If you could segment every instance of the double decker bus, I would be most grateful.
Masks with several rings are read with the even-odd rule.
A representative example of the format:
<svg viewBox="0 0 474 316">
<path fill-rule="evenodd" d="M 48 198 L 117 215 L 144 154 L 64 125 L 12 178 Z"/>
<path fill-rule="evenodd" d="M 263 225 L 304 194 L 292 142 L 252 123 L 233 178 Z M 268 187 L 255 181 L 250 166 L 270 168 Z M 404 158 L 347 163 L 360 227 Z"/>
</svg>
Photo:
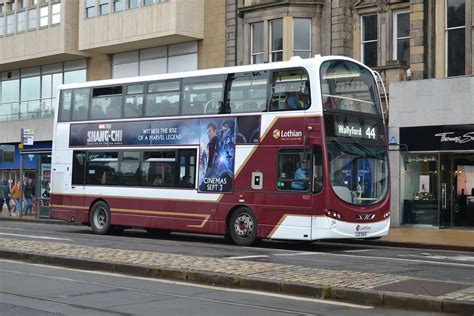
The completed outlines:
<svg viewBox="0 0 474 316">
<path fill-rule="evenodd" d="M 389 172 L 386 139 L 382 108 L 374 72 L 354 59 L 337 56 L 322 57 L 318 55 L 309 59 L 293 58 L 289 61 L 132 78 L 108 80 L 61 86 L 55 118 L 52 163 L 51 216 L 57 219 L 90 225 L 94 233 L 104 234 L 133 227 L 141 227 L 153 233 L 175 231 L 225 235 L 240 245 L 250 245 L 257 239 L 313 240 L 345 238 L 377 238 L 388 233 L 390 222 Z"/>
</svg>

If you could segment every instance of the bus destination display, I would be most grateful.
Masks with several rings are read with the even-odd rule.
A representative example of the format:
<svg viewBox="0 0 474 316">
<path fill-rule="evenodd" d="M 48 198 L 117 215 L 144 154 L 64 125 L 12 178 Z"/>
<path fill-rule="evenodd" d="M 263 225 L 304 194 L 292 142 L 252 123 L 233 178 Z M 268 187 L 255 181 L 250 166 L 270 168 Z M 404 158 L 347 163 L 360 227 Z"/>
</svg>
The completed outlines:
<svg viewBox="0 0 474 316">
<path fill-rule="evenodd" d="M 342 116 L 332 116 L 332 120 L 330 120 L 330 123 L 333 127 L 328 126 L 328 136 L 343 137 L 362 139 L 371 140 L 384 140 L 384 136 L 381 132 L 378 125 L 379 125 L 377 121 L 364 118 L 357 118 Z"/>
</svg>

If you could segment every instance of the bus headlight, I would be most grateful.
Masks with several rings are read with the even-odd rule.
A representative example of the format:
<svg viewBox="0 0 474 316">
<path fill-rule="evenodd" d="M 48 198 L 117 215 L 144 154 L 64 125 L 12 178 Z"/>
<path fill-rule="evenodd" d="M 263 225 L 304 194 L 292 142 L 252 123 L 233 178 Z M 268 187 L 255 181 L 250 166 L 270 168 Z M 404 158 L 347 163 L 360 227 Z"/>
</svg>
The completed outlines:
<svg viewBox="0 0 474 316">
<path fill-rule="evenodd" d="M 383 214 L 383 218 L 386 219 L 390 217 L 391 213 L 392 212 L 388 211 Z"/>
<path fill-rule="evenodd" d="M 335 219 L 340 219 L 342 218 L 341 214 L 335 211 L 329 210 L 327 210 L 326 213 L 327 216 Z"/>
</svg>

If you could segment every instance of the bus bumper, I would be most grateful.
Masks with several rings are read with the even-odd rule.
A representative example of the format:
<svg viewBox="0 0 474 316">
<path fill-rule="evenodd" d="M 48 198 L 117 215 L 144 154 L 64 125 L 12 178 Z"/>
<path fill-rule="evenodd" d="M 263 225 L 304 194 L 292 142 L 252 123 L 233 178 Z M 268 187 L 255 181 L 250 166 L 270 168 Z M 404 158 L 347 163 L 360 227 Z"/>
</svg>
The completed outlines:
<svg viewBox="0 0 474 316">
<path fill-rule="evenodd" d="M 356 223 L 341 221 L 325 216 L 313 217 L 312 226 L 312 240 L 325 239 L 338 239 L 361 238 L 371 238 L 380 237 L 388 235 L 390 224 L 390 219 L 388 219 L 376 222 L 372 222 Z"/>
</svg>

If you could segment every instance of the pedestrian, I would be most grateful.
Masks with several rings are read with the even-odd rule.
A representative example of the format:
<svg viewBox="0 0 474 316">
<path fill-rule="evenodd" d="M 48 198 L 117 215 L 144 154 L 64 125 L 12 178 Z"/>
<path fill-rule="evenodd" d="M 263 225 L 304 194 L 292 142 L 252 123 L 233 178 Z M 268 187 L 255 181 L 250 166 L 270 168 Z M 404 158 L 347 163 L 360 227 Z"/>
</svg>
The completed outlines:
<svg viewBox="0 0 474 316">
<path fill-rule="evenodd" d="M 35 187 L 31 178 L 27 178 L 25 182 L 24 191 L 26 206 L 25 211 L 25 215 L 32 215 L 33 200 L 35 195 Z"/>
<path fill-rule="evenodd" d="M 20 205 L 20 183 L 18 180 L 13 186 L 11 190 L 11 196 L 14 202 L 15 208 L 13 212 L 12 210 L 12 216 L 19 216 L 22 211 L 23 208 Z"/>
<path fill-rule="evenodd" d="M 10 216 L 11 214 L 11 208 L 10 203 L 11 193 L 10 186 L 8 180 L 3 180 L 2 185 L 0 189 L 0 197 L 2 197 L 0 208 L 0 210 L 3 209 L 3 204 L 5 201 L 5 205 L 6 203 L 8 210 Z"/>
</svg>

